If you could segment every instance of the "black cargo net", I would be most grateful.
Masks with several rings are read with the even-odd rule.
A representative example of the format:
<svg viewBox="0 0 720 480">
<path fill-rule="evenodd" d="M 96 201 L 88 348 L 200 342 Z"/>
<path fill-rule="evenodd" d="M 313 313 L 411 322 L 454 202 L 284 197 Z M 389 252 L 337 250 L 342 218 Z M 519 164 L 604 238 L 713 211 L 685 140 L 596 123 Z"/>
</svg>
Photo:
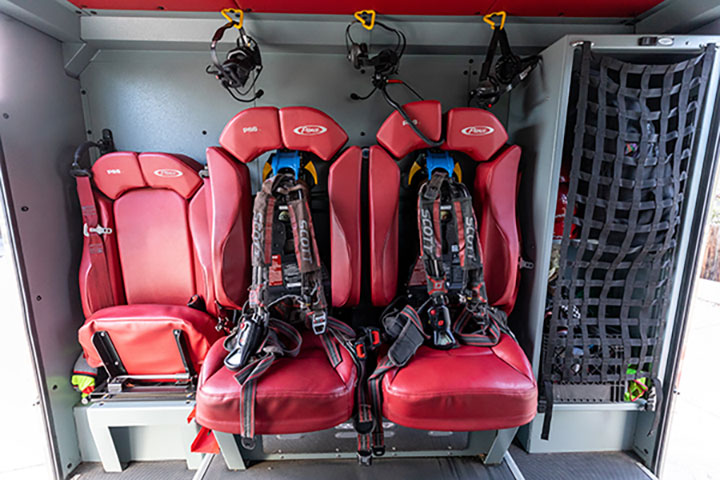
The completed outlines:
<svg viewBox="0 0 720 480">
<path fill-rule="evenodd" d="M 567 210 L 561 239 L 557 241 L 554 252 L 556 276 L 549 286 L 545 331 L 542 375 L 548 407 L 552 405 L 552 388 L 564 392 L 554 401 L 574 401 L 572 389 L 585 401 L 622 401 L 627 381 L 642 378 L 654 378 L 657 374 L 671 292 L 676 250 L 695 138 L 714 51 L 709 48 L 701 55 L 675 64 L 654 65 L 630 63 L 594 53 L 584 43 L 569 108 L 566 142 L 566 165 L 569 176 Z"/>
</svg>

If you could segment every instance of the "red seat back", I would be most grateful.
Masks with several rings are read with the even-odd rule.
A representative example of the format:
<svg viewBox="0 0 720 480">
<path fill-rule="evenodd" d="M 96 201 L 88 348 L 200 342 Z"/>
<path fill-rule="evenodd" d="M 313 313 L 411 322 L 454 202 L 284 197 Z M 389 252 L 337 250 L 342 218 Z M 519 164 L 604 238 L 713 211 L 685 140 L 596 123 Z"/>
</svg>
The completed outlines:
<svg viewBox="0 0 720 480">
<path fill-rule="evenodd" d="M 254 107 L 240 112 L 228 122 L 220 137 L 220 143 L 225 153 L 244 163 L 252 162 L 264 153 L 281 149 L 308 152 L 322 161 L 333 162 L 328 173 L 326 199 L 324 179 L 319 179 L 320 184 L 313 189 L 313 195 L 319 194 L 323 201 L 329 201 L 329 221 L 323 222 L 319 212 L 313 212 L 316 235 L 323 256 L 322 246 L 323 240 L 320 231 L 325 223 L 329 223 L 331 287 L 332 304 L 336 306 L 355 306 L 360 300 L 360 214 L 360 148 L 352 147 L 334 160 L 348 139 L 347 134 L 332 118 L 317 109 L 306 107 L 288 107 L 280 109 L 273 107 Z M 214 177 L 212 170 L 211 154 L 217 156 L 219 151 L 208 152 L 211 169 L 211 182 Z M 249 224 L 244 238 L 249 239 L 251 230 Z M 225 283 L 216 280 L 216 287 Z"/>
<path fill-rule="evenodd" d="M 114 152 L 101 157 L 91 168 L 101 225 L 112 229 L 112 233 L 103 236 L 115 304 L 152 304 L 185 305 L 195 293 L 201 295 L 206 301 L 213 297 L 211 280 L 203 274 L 203 265 L 207 268 L 208 257 L 203 250 L 208 231 L 208 213 L 205 203 L 203 181 L 198 175 L 201 165 L 188 157 L 159 153 Z M 101 287 L 88 282 L 89 254 L 86 241 L 80 272 L 80 284 L 85 314 L 89 317 L 93 312 L 87 300 L 91 289 Z"/>
<path fill-rule="evenodd" d="M 520 245 L 516 211 L 516 204 L 520 148 L 516 146 L 506 146 L 507 134 L 503 126 L 491 112 L 475 108 L 458 108 L 450 110 L 443 119 L 439 102 L 433 101 L 408 103 L 405 108 L 412 120 L 425 135 L 432 139 L 439 139 L 444 129 L 446 140 L 441 149 L 459 153 L 458 157 L 468 158 L 478 164 L 473 172 L 463 172 L 468 178 L 474 173 L 474 179 L 464 178 L 465 183 L 471 186 L 477 216 L 480 225 L 479 238 L 484 258 L 485 278 L 490 303 L 508 312 L 513 308 L 517 291 L 520 254 Z M 405 161 L 417 151 L 429 148 L 410 128 L 398 112 L 393 112 L 376 133 L 378 142 L 402 164 L 408 167 L 411 162 Z M 392 231 L 394 221 L 381 216 L 382 211 L 397 212 L 397 188 L 394 195 L 390 195 L 387 187 L 373 199 L 371 206 L 371 227 L 384 232 Z M 390 282 L 396 273 L 388 256 L 393 254 L 386 250 L 373 248 L 370 253 L 372 257 L 371 264 L 378 267 L 372 273 L 375 282 Z M 388 165 L 375 171 L 388 173 L 393 178 L 397 173 Z M 416 238 L 402 238 L 399 240 L 416 242 Z M 383 289 L 390 291 L 392 286 L 386 283 Z M 376 173 L 377 178 L 382 178 L 382 173 Z M 402 215 L 414 214 L 407 210 Z"/>
</svg>

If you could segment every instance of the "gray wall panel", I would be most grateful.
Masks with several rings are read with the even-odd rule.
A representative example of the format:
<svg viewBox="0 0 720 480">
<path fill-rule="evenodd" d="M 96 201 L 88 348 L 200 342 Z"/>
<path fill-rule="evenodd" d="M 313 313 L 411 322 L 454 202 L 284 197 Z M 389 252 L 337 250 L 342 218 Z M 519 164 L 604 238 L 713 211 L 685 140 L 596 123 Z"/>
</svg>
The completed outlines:
<svg viewBox="0 0 720 480">
<path fill-rule="evenodd" d="M 204 163 L 204 148 L 217 144 L 220 133 L 229 119 L 238 112 L 253 105 L 236 102 L 220 86 L 216 79 L 204 72 L 209 60 L 209 52 L 101 51 L 81 76 L 87 123 L 94 139 L 102 128 L 112 128 L 118 148 L 141 151 L 155 150 L 185 153 Z M 369 71 L 363 75 L 352 67 L 342 54 L 269 53 L 264 55 L 264 69 L 258 84 L 266 93 L 256 104 L 277 106 L 306 105 L 321 109 L 334 118 L 349 134 L 349 144 L 373 145 L 376 131 L 392 110 L 378 94 L 364 102 L 349 100 L 350 92 L 365 94 L 371 90 Z M 465 105 L 470 82 L 475 85 L 480 61 L 476 56 L 472 65 L 468 63 L 472 57 L 461 55 L 408 55 L 402 59 L 400 77 L 408 81 L 426 98 L 440 99 L 445 109 Z M 391 94 L 403 103 L 415 99 L 403 87 L 391 86 Z M 493 109 L 503 121 L 506 116 L 506 105 L 502 102 Z"/>
<path fill-rule="evenodd" d="M 74 148 L 83 138 L 83 124 L 78 82 L 67 77 L 63 71 L 62 50 L 60 42 L 0 13 L 0 115 L 0 135 L 4 156 L 5 184 L 9 186 L 4 193 L 14 237 L 20 271 L 24 281 L 26 307 L 39 369 L 44 375 L 40 387 L 45 400 L 46 414 L 53 428 L 53 441 L 62 476 L 76 466 L 80 459 L 71 408 L 78 398 L 69 385 L 69 374 L 80 350 L 77 340 L 77 330 L 83 320 L 79 302 L 77 271 L 82 241 L 80 215 L 68 170 Z"/>
</svg>

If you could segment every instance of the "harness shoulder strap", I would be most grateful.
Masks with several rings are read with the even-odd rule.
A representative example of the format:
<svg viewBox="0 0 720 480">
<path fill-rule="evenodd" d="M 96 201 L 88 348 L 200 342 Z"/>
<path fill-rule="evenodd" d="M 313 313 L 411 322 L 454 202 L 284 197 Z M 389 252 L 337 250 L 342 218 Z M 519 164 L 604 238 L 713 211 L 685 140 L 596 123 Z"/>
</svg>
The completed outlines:
<svg viewBox="0 0 720 480">
<path fill-rule="evenodd" d="M 99 215 L 96 205 L 95 197 L 89 175 L 80 176 L 75 175 L 76 184 L 83 220 L 83 233 L 87 238 L 88 256 L 89 260 L 88 287 L 85 294 L 90 311 L 93 312 L 111 306 L 115 304 L 108 264 L 105 244 L 101 235 L 106 235 L 112 233 L 111 229 L 99 225 Z"/>
</svg>

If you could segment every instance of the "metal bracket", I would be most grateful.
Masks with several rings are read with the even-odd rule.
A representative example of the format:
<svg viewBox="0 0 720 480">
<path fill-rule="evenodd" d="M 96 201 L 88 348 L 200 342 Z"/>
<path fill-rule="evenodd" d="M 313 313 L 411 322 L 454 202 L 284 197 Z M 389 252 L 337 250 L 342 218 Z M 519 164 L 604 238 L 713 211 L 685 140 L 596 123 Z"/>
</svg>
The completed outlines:
<svg viewBox="0 0 720 480">
<path fill-rule="evenodd" d="M 99 235 L 105 235 L 110 234 L 114 231 L 110 228 L 103 227 L 102 225 L 98 225 L 95 227 L 90 227 L 89 228 L 87 224 L 83 224 L 83 235 L 88 238 L 90 233 L 95 233 Z"/>
<path fill-rule="evenodd" d="M 533 269 L 536 267 L 535 266 L 534 262 L 532 262 L 521 257 L 519 259 L 519 268 L 522 269 Z"/>
<path fill-rule="evenodd" d="M 173 333 L 181 358 L 184 368 L 190 379 L 192 379 L 196 374 L 193 367 L 189 350 L 185 336 L 182 330 L 178 329 L 174 329 Z"/>
<path fill-rule="evenodd" d="M 104 331 L 97 331 L 92 337 L 92 342 L 103 363 L 104 366 L 108 373 L 109 377 L 113 378 L 120 376 L 126 376 L 127 372 L 112 342 L 108 332 Z"/>
</svg>

